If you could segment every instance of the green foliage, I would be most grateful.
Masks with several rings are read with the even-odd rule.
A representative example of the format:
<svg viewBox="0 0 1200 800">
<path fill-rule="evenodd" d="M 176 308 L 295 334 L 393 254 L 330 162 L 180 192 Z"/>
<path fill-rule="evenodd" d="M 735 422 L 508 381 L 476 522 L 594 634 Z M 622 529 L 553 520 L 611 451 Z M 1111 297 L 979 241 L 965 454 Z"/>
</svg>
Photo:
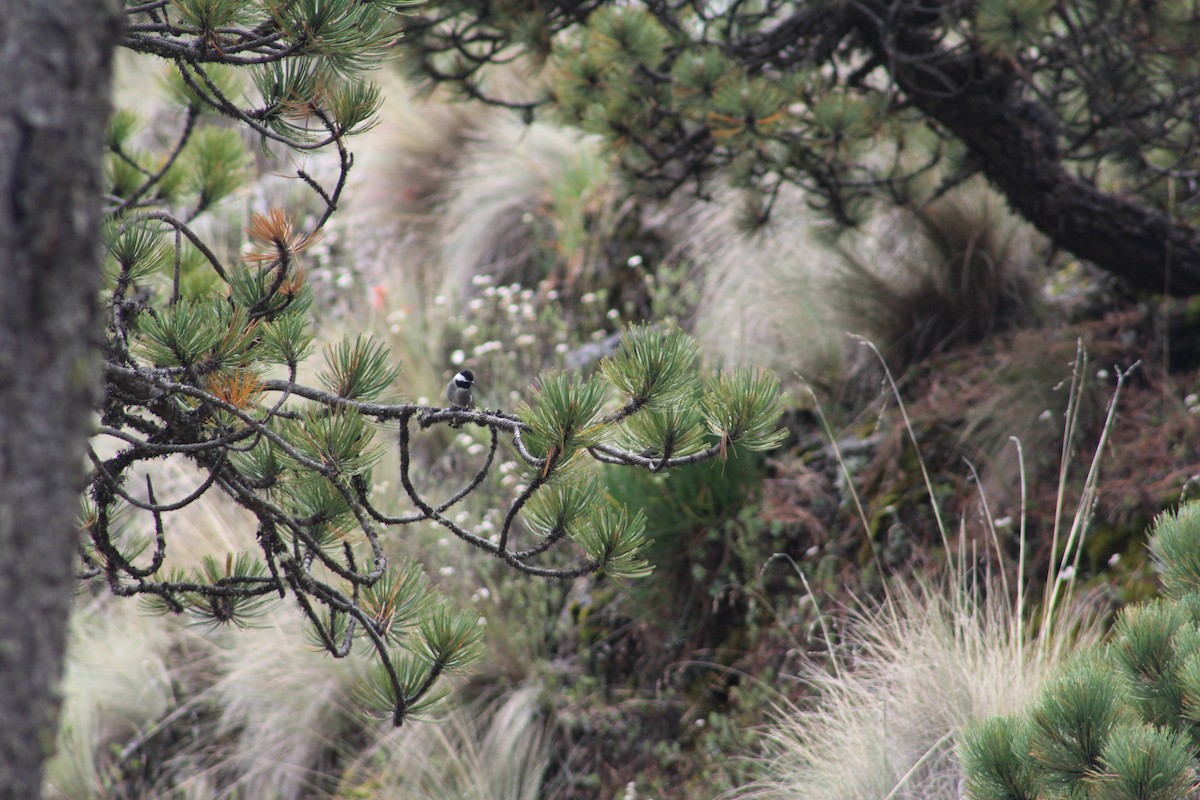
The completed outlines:
<svg viewBox="0 0 1200 800">
<path fill-rule="evenodd" d="M 599 413 L 606 396 L 606 386 L 596 379 L 584 380 L 577 375 L 559 371 L 552 371 L 542 376 L 536 388 L 536 401 L 533 405 L 526 404 L 517 412 L 529 427 L 524 438 L 531 453 L 566 465 L 580 449 L 596 446 L 601 443 L 604 430 L 599 420 Z"/>
<path fill-rule="evenodd" d="M 354 522 L 353 508 L 339 485 L 326 478 L 294 469 L 286 473 L 286 479 L 276 487 L 276 493 L 284 510 L 305 524 L 282 531 L 281 539 L 295 550 L 303 548 L 328 555 L 342 544 L 347 530 Z"/>
<path fill-rule="evenodd" d="M 333 116 L 349 127 L 350 123 L 360 124 L 370 118 L 377 108 L 379 94 L 372 88 L 362 84 L 348 84 L 324 69 L 321 61 L 314 59 L 297 59 L 284 62 L 267 64 L 254 74 L 254 85 L 262 99 L 264 111 L 261 115 L 263 122 L 276 133 L 307 145 L 319 142 L 325 134 L 319 127 L 315 129 L 309 124 L 317 113 L 332 113 L 336 109 L 353 112 L 349 119 Z"/>
<path fill-rule="evenodd" d="M 359 688 L 356 698 L 367 710 L 381 716 L 393 713 L 400 708 L 405 718 L 418 719 L 437 710 L 449 694 L 447 689 L 441 688 L 433 691 L 429 689 L 436 677 L 432 663 L 413 654 L 402 652 L 394 652 L 391 663 L 381 662 L 373 668 L 368 678 Z"/>
<path fill-rule="evenodd" d="M 235 304 L 267 320 L 273 320 L 280 314 L 287 313 L 302 319 L 312 302 L 312 295 L 302 272 L 285 270 L 283 265 L 273 268 L 249 266 L 234 268 L 229 278 L 228 291 Z"/>
<path fill-rule="evenodd" d="M 109 150 L 123 149 L 137 130 L 141 127 L 141 121 L 137 114 L 127 109 L 115 109 L 109 118 L 106 131 L 106 144 Z"/>
<path fill-rule="evenodd" d="M 665 329 L 647 326 L 630 327 L 621 348 L 614 356 L 604 359 L 600 365 L 601 374 L 623 395 L 628 397 L 633 404 L 651 409 L 676 409 L 693 399 L 699 389 L 696 372 L 698 351 L 693 340 L 677 328 Z"/>
<path fill-rule="evenodd" d="M 478 617 L 465 610 L 456 610 L 441 606 L 424 615 L 413 638 L 409 641 L 410 653 L 393 653 L 391 660 L 399 680 L 394 680 L 386 669 L 375 668 L 360 690 L 360 699 L 369 709 L 378 713 L 392 713 L 397 720 L 403 717 L 420 718 L 437 712 L 450 692 L 445 686 L 431 691 L 432 686 L 442 672 L 464 669 L 481 657 L 480 641 L 482 632 L 478 624 Z"/>
<path fill-rule="evenodd" d="M 1112 654 L 1116 665 L 1125 678 L 1130 692 L 1130 699 L 1136 707 L 1141 718 L 1155 725 L 1178 727 L 1183 703 L 1183 688 L 1179 680 L 1180 657 L 1194 651 L 1200 652 L 1200 632 L 1187 608 L 1175 602 L 1149 602 L 1127 608 L 1114 631 Z"/>
<path fill-rule="evenodd" d="M 220 29 L 242 25 L 252 19 L 247 4 L 238 0 L 178 0 L 174 5 L 181 17 L 181 21 L 187 26 L 193 27 L 202 33 L 211 35 Z"/>
<path fill-rule="evenodd" d="M 849 139 L 860 139 L 869 136 L 875 129 L 873 107 L 862 98 L 848 92 L 830 92 L 823 95 L 812 108 L 813 121 L 817 128 L 836 140 Z"/>
<path fill-rule="evenodd" d="M 735 537 L 727 530 L 727 525 L 745 508 L 753 509 L 765 475 L 764 458 L 754 452 L 738 452 L 723 460 L 688 465 L 664 474 L 607 469 L 604 474 L 604 482 L 610 496 L 620 504 L 643 511 L 653 524 L 648 531 L 652 544 L 649 553 L 654 563 L 665 566 L 684 562 L 691 569 L 693 564 L 704 559 L 713 547 L 721 549 L 732 545 Z M 752 537 L 766 539 L 765 531 L 755 530 Z M 693 540 L 698 534 L 709 541 L 700 542 Z M 724 555 L 718 560 L 729 561 Z"/>
<path fill-rule="evenodd" d="M 1104 751 L 1101 761 L 1103 770 L 1102 777 L 1096 781 L 1094 796 L 1100 800 L 1175 800 L 1185 796 L 1195 785 L 1195 760 L 1194 751 L 1177 731 L 1140 724 L 1134 724 L 1115 731 Z"/>
<path fill-rule="evenodd" d="M 364 473 L 381 455 L 379 448 L 372 446 L 373 430 L 363 415 L 347 410 L 330 411 L 322 408 L 312 408 L 286 426 L 284 436 L 294 448 L 297 469 L 303 470 L 311 462 L 317 463 L 324 474 L 353 476 Z"/>
<path fill-rule="evenodd" d="M 737 367 L 722 372 L 709 382 L 704 398 L 704 407 L 709 428 L 723 442 L 735 443 L 748 450 L 768 450 L 778 446 L 787 434 L 776 425 L 786 404 L 778 378 L 775 374 L 749 367 Z"/>
<path fill-rule="evenodd" d="M 328 391 L 340 397 L 365 401 L 377 399 L 388 389 L 394 385 L 399 373 L 399 366 L 390 366 L 388 348 L 378 343 L 359 334 L 352 343 L 348 337 L 325 352 L 326 368 L 318 378 Z"/>
<path fill-rule="evenodd" d="M 310 349 L 313 337 L 308 331 L 305 317 L 298 312 L 278 317 L 263 326 L 263 347 L 261 354 L 264 360 L 282 364 L 295 365 L 306 357 Z"/>
<path fill-rule="evenodd" d="M 598 565 L 598 569 L 613 578 L 626 579 L 644 577 L 652 572 L 653 567 L 639 556 L 646 544 L 646 517 L 639 511 L 631 517 L 626 508 L 601 505 L 594 509 L 587 519 L 588 524 L 578 526 L 573 538 Z"/>
<path fill-rule="evenodd" d="M 230 195 L 244 183 L 248 176 L 249 159 L 238 131 L 205 126 L 194 136 L 188 148 L 184 151 L 186 182 L 187 189 L 197 197 L 194 214 L 206 209 Z"/>
<path fill-rule="evenodd" d="M 1200 526 L 1200 504 L 1189 504 L 1181 507 L 1176 515 L 1161 515 L 1155 522 L 1150 535 L 1149 546 L 1151 555 L 1162 579 L 1164 591 L 1171 597 L 1178 598 L 1187 594 L 1200 593 L 1200 549 L 1196 545 L 1196 531 Z"/>
<path fill-rule="evenodd" d="M 161 228 L 147 221 L 136 221 L 125 223 L 118 219 L 109 219 L 102 231 L 103 239 L 107 254 L 105 273 L 109 287 L 113 288 L 120 282 L 125 285 L 136 284 L 164 270 L 172 258 L 172 251 Z"/>
<path fill-rule="evenodd" d="M 999 54 L 1018 55 L 1025 47 L 1036 46 L 1046 24 L 1052 4 L 1043 0 L 1023 0 L 1019 3 L 1012 0 L 985 0 L 977 6 L 975 24 L 981 43 L 989 50 Z"/>
<path fill-rule="evenodd" d="M 530 117 L 543 109 L 603 138 L 635 185 L 663 194 L 686 188 L 707 199 L 720 181 L 744 190 L 746 227 L 757 230 L 770 218 L 785 183 L 797 188 L 810 206 L 839 229 L 861 225 L 878 201 L 919 210 L 977 172 L 987 176 L 1011 204 L 1061 245 L 1154 292 L 1163 289 L 1163 250 L 1130 244 L 1144 253 L 1148 280 L 1142 279 L 1120 247 L 1090 246 L 1113 233 L 1102 226 L 1064 222 L 1064 208 L 1100 201 L 1117 216 L 1128 203 L 1164 218 L 1177 262 L 1180 248 L 1197 257 L 1188 237 L 1197 220 L 1196 187 L 1179 183 L 1200 151 L 1200 129 L 1188 111 L 1200 71 L 1200 21 L 1187 2 L 1099 4 L 1086 0 L 986 0 L 930 8 L 917 0 L 809 3 L 644 3 L 549 0 L 535 5 L 449 1 L 423 12 L 408 41 L 424 77 Z M 516 61 L 541 70 L 540 80 L 497 80 L 496 73 Z"/>
<path fill-rule="evenodd" d="M 312 344 L 309 311 L 314 300 L 302 263 L 340 201 L 352 161 L 346 137 L 369 126 L 380 97 L 361 72 L 378 65 L 398 32 L 395 12 L 408 2 L 179 0 L 165 25 L 160 7 L 130 6 L 129 49 L 173 59 L 177 134 L 146 138 L 132 113 L 115 113 L 105 135 L 111 152 L 108 196 L 106 376 L 100 432 L 117 446 L 95 448 L 81 523 L 81 575 L 100 580 L 118 595 L 141 595 L 155 612 L 188 615 L 208 624 L 245 626 L 290 593 L 311 642 L 336 659 L 366 649 L 372 663 L 357 695 L 366 707 L 398 724 L 434 712 L 449 693 L 443 677 L 466 669 L 480 657 L 480 615 L 445 603 L 414 562 L 390 554 L 407 544 L 390 532 L 405 526 L 438 527 L 518 571 L 539 577 L 568 578 L 600 571 L 618 580 L 646 576 L 647 517 L 608 501 L 594 476 L 595 461 L 656 472 L 725 455 L 738 446 L 759 449 L 780 442 L 778 381 L 751 374 L 713 379 L 717 397 L 704 398 L 694 342 L 678 331 L 634 327 L 596 375 L 546 371 L 517 415 L 395 401 L 399 372 L 387 347 L 361 334 L 327 347 L 313 387 L 298 380 Z M 252 211 L 245 242 L 206 240 L 198 221 L 253 178 L 246 143 L 257 138 L 267 162 L 278 145 L 296 154 L 328 146 L 333 177 L 324 183 L 300 166 L 294 175 L 316 204 L 305 216 L 274 207 Z M 255 519 L 253 546 L 238 552 L 206 553 L 193 568 L 175 564 L 168 515 L 190 507 L 211 491 L 225 495 Z M 414 458 L 414 434 L 439 426 L 477 426 L 492 444 L 487 460 L 448 500 L 430 500 Z M 641 11 L 601 14 L 592 45 L 607 57 L 624 50 L 641 59 L 665 52 L 669 37 Z M 528 482 L 480 521 L 452 507 L 485 484 L 502 436 L 511 446 Z M 190 462 L 194 482 L 181 496 L 160 502 L 150 479 L 143 494 L 128 490 L 130 472 L 170 456 Z M 398 441 L 400 500 L 379 497 L 371 477 L 384 451 L 380 431 Z M 145 513 L 153 523 L 153 540 L 125 536 L 124 514 Z M 725 425 L 720 446 L 702 446 L 702 408 Z M 241 108 L 244 71 L 252 71 L 256 107 Z M 406 514 L 387 514 L 380 504 L 409 506 Z"/>
<path fill-rule="evenodd" d="M 1094 797 L 1106 800 L 1164 800 L 1186 796 L 1196 783 L 1200 738 L 1195 702 L 1200 664 L 1200 595 L 1193 593 L 1187 566 L 1172 574 L 1168 552 L 1191 553 L 1200 547 L 1200 518 L 1193 503 L 1160 517 L 1154 524 L 1150 544 L 1163 576 L 1167 598 L 1126 608 L 1114 628 L 1111 641 L 1104 649 L 1081 655 L 1063 674 L 1044 688 L 1039 701 L 1022 719 L 992 719 L 968 730 L 960 749 L 971 798 L 978 800 L 1029 797 Z"/>
<path fill-rule="evenodd" d="M 201 569 L 195 574 L 196 582 L 203 585 L 217 586 L 260 585 L 261 593 L 257 595 L 232 593 L 224 597 L 219 595 L 199 596 L 192 598 L 188 604 L 196 616 L 205 623 L 215 625 L 232 623 L 242 627 L 249 620 L 262 615 L 279 600 L 265 580 L 267 573 L 265 565 L 254 555 L 244 552 L 226 558 L 223 563 L 211 555 L 204 556 Z"/>
<path fill-rule="evenodd" d="M 716 47 L 690 48 L 680 56 L 672 66 L 673 93 L 681 107 L 692 112 L 690 116 L 702 118 L 708 104 L 724 81 L 737 72 L 732 61 Z"/>
<path fill-rule="evenodd" d="M 206 372 L 240 363 L 245 359 L 248 347 L 252 344 L 245 314 L 213 298 L 208 298 L 206 302 L 182 300 L 163 312 L 145 321 L 135 344 L 136 353 L 151 364 L 164 367 L 198 367 L 203 365 Z"/>
<path fill-rule="evenodd" d="M 434 600 L 422 567 L 416 561 L 406 560 L 397 566 L 389 569 L 378 582 L 364 589 L 363 609 L 369 614 L 377 629 L 397 643 L 401 641 L 404 634 L 421 620 L 431 609 Z"/>
<path fill-rule="evenodd" d="M 193 80 L 189 80 L 186 73 L 173 69 L 166 73 L 162 81 L 169 99 L 178 105 L 200 115 L 210 117 L 220 113 L 220 108 L 209 101 L 218 95 L 234 103 L 241 102 L 243 98 L 244 70 L 218 62 L 207 64 L 204 69 L 203 88 Z"/>
<path fill-rule="evenodd" d="M 1029 760 L 1020 755 L 1029 751 L 1026 744 L 1027 732 L 1022 721 L 1005 717 L 993 717 L 965 730 L 959 743 L 960 755 L 964 763 L 972 766 L 967 775 L 967 795 L 976 800 L 1037 800 L 1037 791 L 1033 784 Z"/>
<path fill-rule="evenodd" d="M 598 9 L 589 20 L 586 47 L 592 57 L 601 63 L 610 64 L 656 64 L 661 60 L 670 41 L 668 33 L 648 11 L 634 6 L 609 6 Z"/>
<path fill-rule="evenodd" d="M 377 66 L 397 36 L 395 12 L 417 4 L 421 0 L 382 0 L 366 3 L 333 3 L 322 0 L 294 0 L 293 2 L 268 4 L 275 23 L 285 35 L 299 44 L 299 55 L 319 57 L 322 63 L 339 75 L 352 76 Z"/>
<path fill-rule="evenodd" d="M 599 487 L 593 475 L 581 480 L 567 473 L 531 499 L 525 510 L 526 522 L 534 532 L 543 537 L 548 537 L 565 534 L 571 536 L 589 523 L 589 517 L 600 500 Z"/>
<path fill-rule="evenodd" d="M 757 370 L 733 369 L 713 377 L 704 393 L 695 369 L 696 349 L 693 340 L 676 330 L 662 331 L 647 327 L 633 327 L 628 330 L 617 353 L 601 362 L 600 376 L 585 382 L 565 373 L 551 372 L 542 377 L 535 406 L 523 406 L 518 415 L 529 425 L 522 438 L 526 448 L 546 463 L 535 465 L 543 474 L 533 476 L 532 486 L 545 481 L 547 469 L 571 465 L 582 450 L 598 450 L 621 463 L 631 455 L 655 471 L 674 462 L 681 464 L 728 454 L 731 447 L 749 451 L 771 449 L 786 435 L 777 425 L 783 406 L 777 377 Z M 552 480 L 530 500 L 527 521 L 543 537 L 567 535 L 579 544 L 603 572 L 616 577 L 635 577 L 648 573 L 650 567 L 637 553 L 647 543 L 646 518 L 639 512 L 631 517 L 623 507 L 596 502 L 597 489 L 592 477 Z M 673 524 L 669 520 L 694 519 L 694 512 L 686 508 L 655 514 L 656 527 Z M 607 416 L 600 416 L 610 385 L 624 398 L 624 405 Z M 700 421 L 705 417 L 717 441 L 711 445 Z M 682 504 L 705 503 L 704 497 L 689 496 Z"/>
<path fill-rule="evenodd" d="M 652 409 L 631 417 L 625 421 L 618 433 L 617 440 L 624 448 L 633 450 L 641 446 L 648 456 L 657 459 L 695 455 L 702 452 L 709 445 L 703 424 L 701 410 L 695 400 L 660 409 Z"/>
<path fill-rule="evenodd" d="M 1030 713 L 1029 753 L 1041 787 L 1057 796 L 1073 796 L 1101 770 L 1101 755 L 1117 725 L 1128 720 L 1129 716 L 1117 677 L 1111 670 L 1085 660 L 1070 667 L 1043 690 L 1041 699 Z"/>
</svg>

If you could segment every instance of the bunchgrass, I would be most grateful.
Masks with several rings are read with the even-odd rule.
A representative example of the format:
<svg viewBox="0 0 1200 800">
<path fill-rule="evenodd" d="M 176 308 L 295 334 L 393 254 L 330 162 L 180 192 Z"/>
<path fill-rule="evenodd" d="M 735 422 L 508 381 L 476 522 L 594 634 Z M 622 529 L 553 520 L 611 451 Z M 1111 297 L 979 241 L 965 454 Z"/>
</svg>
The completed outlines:
<svg viewBox="0 0 1200 800">
<path fill-rule="evenodd" d="M 302 646 L 298 636 L 299 618 L 291 606 L 284 606 L 257 628 L 229 631 L 215 657 L 219 678 L 206 690 L 206 700 L 218 711 L 213 740 L 226 743 L 229 751 L 210 768 L 223 774 L 223 793 L 227 796 L 294 798 L 309 797 L 332 788 L 333 778 L 328 768 L 351 751 L 371 722 L 364 717 L 351 695 L 369 666 L 364 658 L 335 659 Z"/>
<path fill-rule="evenodd" d="M 64 699 L 57 749 L 45 766 L 43 794 L 49 800 L 79 800 L 107 796 L 107 756 L 111 749 L 123 750 L 168 713 L 177 702 L 171 664 L 171 652 L 175 642 L 174 626 L 140 612 L 136 604 L 115 597 L 101 596 L 78 602 L 71 621 L 68 662 L 62 690 Z"/>
<path fill-rule="evenodd" d="M 496 284 L 518 283 L 532 287 L 547 277 L 556 276 L 568 287 L 588 288 L 594 273 L 607 267 L 600 245 L 611 232 L 605 222 L 614 212 L 618 185 L 595 140 L 568 129 L 542 123 L 527 125 L 512 116 L 492 116 L 467 145 L 446 187 L 448 196 L 441 206 L 441 292 L 457 302 L 471 295 L 471 279 L 479 274 L 492 276 Z"/>
<path fill-rule="evenodd" d="M 736 193 L 728 189 L 709 202 L 692 201 L 672 209 L 671 235 L 683 259 L 693 264 L 695 282 L 704 288 L 687 326 L 710 361 L 731 364 L 755 364 L 772 368 L 785 375 L 821 376 L 823 382 L 837 384 L 844 367 L 844 340 L 829 311 L 823 278 L 836 258 L 805 225 L 782 222 L 788 219 L 805 219 L 804 197 L 784 190 L 777 202 L 774 222 L 750 235 L 738 226 Z"/>
<path fill-rule="evenodd" d="M 539 690 L 530 685 L 507 692 L 499 701 L 478 710 L 459 707 L 438 724 L 410 726 L 389 732 L 363 751 L 345 773 L 337 798 L 380 797 L 401 797 L 411 800 L 534 800 L 544 797 L 543 786 L 551 756 L 551 737 L 539 700 Z"/>
<path fill-rule="evenodd" d="M 810 690 L 810 701 L 802 705 L 780 702 L 775 720 L 764 731 L 758 781 L 728 796 L 739 798 L 802 798 L 816 800 L 956 799 L 961 797 L 962 775 L 954 753 L 962 726 L 994 715 L 1018 712 L 1033 700 L 1039 687 L 1072 653 L 1099 643 L 1104 621 L 1095 610 L 1072 599 L 1076 562 L 1085 538 L 1106 438 L 1115 420 L 1115 408 L 1126 373 L 1121 373 L 1096 455 L 1083 482 L 1083 495 L 1071 519 L 1063 519 L 1075 418 L 1068 414 L 1055 529 L 1063 541 L 1050 565 L 1039 613 L 1034 616 L 1025 593 L 1025 525 L 1022 517 L 1015 585 L 1006 578 L 999 533 L 984 496 L 981 500 L 996 571 L 976 566 L 988 560 L 959 537 L 955 551 L 950 551 L 951 532 L 937 515 L 948 559 L 941 578 L 891 584 L 881 605 L 863 604 L 848 615 L 840 643 L 829 645 L 827 663 L 810 662 L 797 676 Z M 912 445 L 921 451 L 900 395 L 885 366 L 884 371 Z M 924 475 L 932 503 L 933 487 Z M 1080 386 L 1071 384 L 1076 402 Z"/>
<path fill-rule="evenodd" d="M 872 229 L 842 243 L 841 257 L 828 288 L 846 326 L 875 340 L 893 368 L 901 370 L 915 362 L 959 344 L 976 342 L 1032 319 L 1038 294 L 1035 269 L 1037 261 L 1034 233 L 1004 207 L 1002 199 L 982 183 L 969 182 L 921 208 L 899 209 L 875 219 Z"/>
</svg>

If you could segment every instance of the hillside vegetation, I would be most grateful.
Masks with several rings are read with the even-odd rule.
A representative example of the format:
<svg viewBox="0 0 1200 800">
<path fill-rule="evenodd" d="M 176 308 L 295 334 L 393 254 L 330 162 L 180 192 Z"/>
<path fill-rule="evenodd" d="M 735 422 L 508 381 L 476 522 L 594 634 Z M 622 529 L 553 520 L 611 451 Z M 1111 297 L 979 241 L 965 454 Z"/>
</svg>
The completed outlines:
<svg viewBox="0 0 1200 800">
<path fill-rule="evenodd" d="M 771 223 L 748 233 L 725 185 L 710 195 L 659 200 L 631 190 L 598 140 L 572 128 L 412 90 L 398 74 L 388 73 L 380 125 L 360 140 L 344 207 L 302 258 L 314 290 L 315 335 L 324 343 L 369 331 L 403 364 L 402 393 L 419 403 L 440 404 L 447 379 L 464 367 L 476 373 L 479 405 L 512 413 L 531 398 L 530 381 L 548 367 L 587 375 L 632 322 L 691 333 L 706 367 L 758 364 L 776 370 L 789 394 L 783 446 L 680 468 L 668 475 L 604 468 L 608 495 L 645 515 L 651 576 L 624 580 L 592 575 L 554 582 L 526 580 L 485 554 L 450 545 L 441 527 L 423 524 L 385 541 L 389 553 L 415 560 L 449 601 L 484 618 L 481 660 L 455 683 L 454 701 L 439 719 L 386 728 L 363 715 L 354 693 L 367 661 L 329 658 L 305 648 L 297 608 L 287 603 L 241 630 L 144 615 L 136 604 L 91 592 L 77 598 L 58 752 L 47 769 L 48 798 L 539 798 L 958 797 L 964 778 L 954 753 L 964 724 L 1024 710 L 1073 653 L 1096 649 L 1114 612 L 1159 592 L 1145 533 L 1156 516 L 1195 496 L 1200 468 L 1200 312 L 1190 300 L 1132 300 L 1090 267 L 1052 248 L 983 184 L 969 180 L 923 208 L 875 206 L 859 232 L 831 236 L 798 189 L 780 191 Z M 204 553 L 252 546 L 255 523 L 231 503 L 209 495 L 169 523 L 175 567 L 197 567 Z M 426 438 L 411 454 L 434 484 L 456 484 L 489 448 L 487 432 L 467 426 Z M 522 488 L 515 455 L 498 451 L 497 479 L 461 507 L 493 532 Z M 194 470 L 173 457 L 150 466 L 163 497 L 194 484 Z M 400 496 L 393 447 L 372 474 L 377 497 Z M 225 235 L 236 244 L 252 192 L 225 203 Z"/>
</svg>

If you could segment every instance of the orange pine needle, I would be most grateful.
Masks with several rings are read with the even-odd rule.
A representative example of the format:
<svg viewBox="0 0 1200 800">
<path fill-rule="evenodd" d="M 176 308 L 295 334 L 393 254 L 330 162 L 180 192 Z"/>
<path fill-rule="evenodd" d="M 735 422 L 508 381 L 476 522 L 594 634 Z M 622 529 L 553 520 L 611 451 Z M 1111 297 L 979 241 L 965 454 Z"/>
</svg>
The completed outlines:
<svg viewBox="0 0 1200 800">
<path fill-rule="evenodd" d="M 271 208 L 266 215 L 254 214 L 247 232 L 256 245 L 255 249 L 243 256 L 243 260 L 247 262 L 261 263 L 271 261 L 302 252 L 320 240 L 321 233 L 309 234 L 297 232 L 292 222 L 281 208 Z"/>
<path fill-rule="evenodd" d="M 219 372 L 211 376 L 208 381 L 208 391 L 219 399 L 231 405 L 244 410 L 252 408 L 257 405 L 264 392 L 263 385 L 259 377 L 249 370 L 240 369 L 230 372 Z"/>
</svg>

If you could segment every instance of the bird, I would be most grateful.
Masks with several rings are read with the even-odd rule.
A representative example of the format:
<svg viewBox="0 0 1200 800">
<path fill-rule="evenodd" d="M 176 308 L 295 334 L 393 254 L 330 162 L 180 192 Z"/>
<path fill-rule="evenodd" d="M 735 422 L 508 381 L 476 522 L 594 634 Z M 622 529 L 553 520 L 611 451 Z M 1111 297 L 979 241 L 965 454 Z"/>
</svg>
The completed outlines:
<svg viewBox="0 0 1200 800">
<path fill-rule="evenodd" d="M 472 394 L 472 388 L 475 382 L 475 378 L 472 370 L 464 369 L 456 374 L 447 387 L 445 395 L 453 408 L 468 408 L 473 405 Z"/>
</svg>

